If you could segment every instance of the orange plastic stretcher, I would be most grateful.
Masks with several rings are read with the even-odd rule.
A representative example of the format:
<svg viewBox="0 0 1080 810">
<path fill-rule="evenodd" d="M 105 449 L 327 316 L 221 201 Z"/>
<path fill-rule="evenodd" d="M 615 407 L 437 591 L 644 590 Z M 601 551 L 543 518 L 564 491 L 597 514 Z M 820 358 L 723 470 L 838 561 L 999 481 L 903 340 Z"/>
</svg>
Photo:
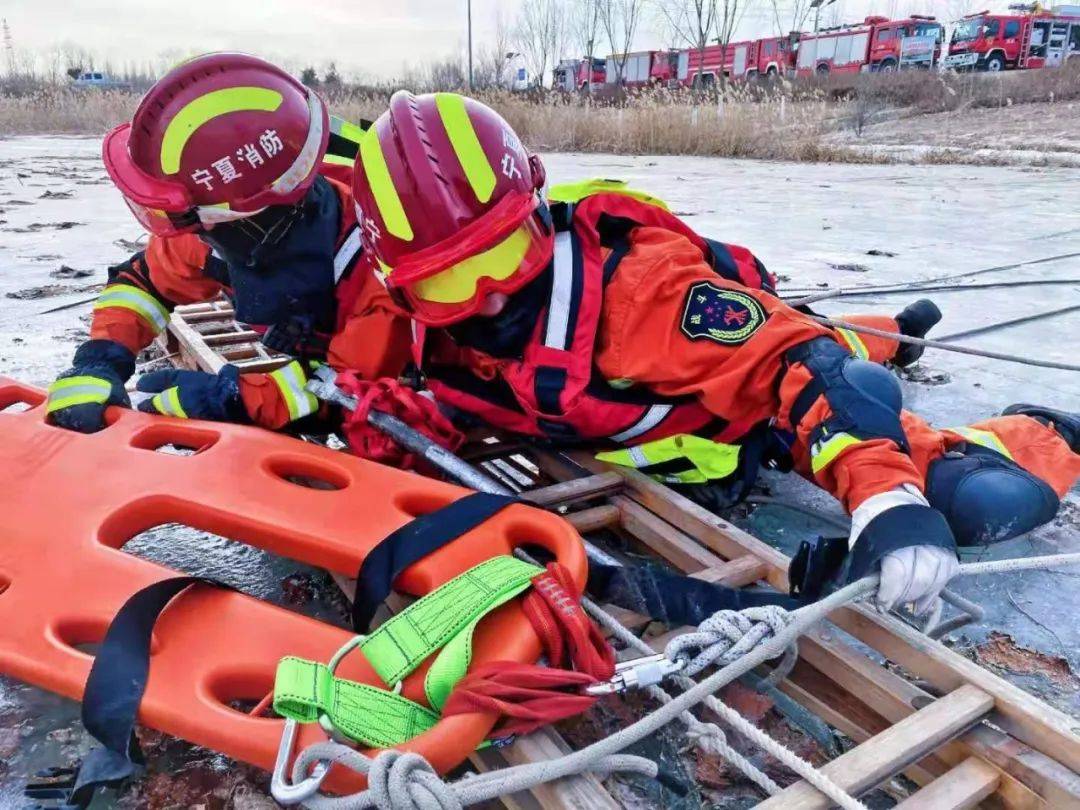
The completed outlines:
<svg viewBox="0 0 1080 810">
<path fill-rule="evenodd" d="M 467 494 L 460 488 L 254 428 L 160 417 L 112 407 L 107 414 L 108 427 L 96 435 L 79 435 L 44 423 L 44 392 L 0 376 L 0 410 L 22 401 L 30 410 L 0 412 L 0 514 L 6 517 L 0 537 L 0 671 L 74 699 L 80 699 L 93 658 L 75 647 L 99 642 L 116 612 L 134 592 L 177 573 L 122 551 L 134 535 L 162 523 L 181 523 L 352 577 L 369 551 L 396 528 Z M 236 592 L 197 586 L 177 597 L 161 616 L 154 631 L 149 679 L 139 714 L 140 723 L 270 770 L 273 765 L 284 723 L 281 719 L 252 717 L 229 704 L 261 699 L 272 690 L 276 665 L 284 655 L 325 661 L 352 636 L 346 631 Z M 395 583 L 398 590 L 421 596 L 478 563 L 524 544 L 546 547 L 584 584 L 587 565 L 580 537 L 556 515 L 514 504 L 451 544 L 408 568 Z M 474 665 L 494 659 L 533 663 L 540 655 L 540 643 L 515 599 L 484 619 L 476 632 Z M 452 768 L 481 742 L 497 718 L 490 715 L 471 714 L 449 717 L 402 748 L 423 754 L 440 772 Z M 362 655 L 351 655 L 341 664 L 340 676 L 383 686 Z M 404 682 L 403 694 L 423 704 L 423 667 Z M 316 723 L 303 727 L 300 746 L 325 738 Z M 169 444 L 196 449 L 195 455 L 172 455 L 154 451 Z M 309 488 L 286 480 L 298 476 L 323 482 L 333 490 Z"/>
</svg>

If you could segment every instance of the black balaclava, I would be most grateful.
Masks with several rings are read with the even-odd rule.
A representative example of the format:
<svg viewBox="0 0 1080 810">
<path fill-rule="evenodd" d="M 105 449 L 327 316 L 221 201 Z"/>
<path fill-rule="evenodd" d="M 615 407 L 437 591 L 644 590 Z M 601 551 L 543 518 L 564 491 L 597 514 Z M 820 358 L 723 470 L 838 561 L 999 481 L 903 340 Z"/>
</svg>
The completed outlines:
<svg viewBox="0 0 1080 810">
<path fill-rule="evenodd" d="M 519 358 L 536 327 L 537 320 L 550 297 L 552 274 L 550 264 L 539 276 L 520 290 L 511 295 L 504 309 L 493 317 L 474 316 L 460 323 L 449 326 L 446 330 L 457 344 L 473 348 L 495 357 L 507 359 Z"/>
<path fill-rule="evenodd" d="M 273 206 L 247 219 L 220 225 L 198 235 L 228 267 L 228 284 L 233 288 L 237 319 L 241 322 L 260 325 L 286 324 L 300 320 L 306 328 L 320 332 L 333 331 L 336 315 L 334 264 L 335 248 L 340 227 L 340 203 L 336 190 L 320 176 L 296 206 Z"/>
</svg>

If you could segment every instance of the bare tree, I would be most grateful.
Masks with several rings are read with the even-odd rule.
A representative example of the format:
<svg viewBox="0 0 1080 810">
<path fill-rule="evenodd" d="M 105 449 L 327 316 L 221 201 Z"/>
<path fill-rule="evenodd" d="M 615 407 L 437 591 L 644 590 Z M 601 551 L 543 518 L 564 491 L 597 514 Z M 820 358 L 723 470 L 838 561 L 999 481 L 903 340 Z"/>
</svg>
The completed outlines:
<svg viewBox="0 0 1080 810">
<path fill-rule="evenodd" d="M 14 78 L 17 71 L 15 50 L 13 38 L 9 25 L 5 17 L 0 23 L 0 28 L 2 28 L 3 45 L 5 53 L 5 59 L 8 77 Z"/>
<path fill-rule="evenodd" d="M 967 15 L 973 13 L 980 7 L 977 0 L 946 0 L 945 7 L 947 18 L 944 22 L 952 22 L 958 20 Z"/>
<path fill-rule="evenodd" d="M 644 5 L 644 0 L 600 0 L 600 16 L 601 24 L 612 49 L 612 58 L 615 63 L 615 79 L 618 86 L 623 84 L 628 54 L 633 43 Z"/>
<path fill-rule="evenodd" d="M 494 21 L 494 35 L 489 44 L 480 48 L 478 52 L 474 67 L 474 87 L 478 89 L 489 89 L 498 87 L 502 85 L 510 50 L 510 36 L 501 8 L 496 10 Z"/>
<path fill-rule="evenodd" d="M 522 5 L 515 30 L 515 41 L 517 46 L 524 55 L 530 69 L 541 86 L 545 83 L 549 65 L 554 66 L 564 51 L 567 27 L 563 0 L 526 0 Z"/>
<path fill-rule="evenodd" d="M 811 0 L 770 0 L 775 33 L 779 36 L 784 36 L 795 31 L 801 31 L 804 27 L 812 9 Z"/>
<path fill-rule="evenodd" d="M 570 36 L 577 51 L 585 56 L 586 64 L 586 89 L 592 91 L 592 65 L 595 58 L 601 30 L 601 7 L 604 0 L 576 0 L 569 24 Z"/>
<path fill-rule="evenodd" d="M 716 14 L 716 39 L 720 47 L 721 65 L 726 64 L 727 48 L 731 41 L 733 34 L 738 28 L 744 16 L 755 0 L 714 0 L 717 9 Z M 725 76 L 721 68 L 720 74 L 721 80 Z"/>
<path fill-rule="evenodd" d="M 656 0 L 656 5 L 662 22 L 677 44 L 684 43 L 699 52 L 698 62 L 699 66 L 704 66 L 705 50 L 717 29 L 717 0 Z"/>
</svg>

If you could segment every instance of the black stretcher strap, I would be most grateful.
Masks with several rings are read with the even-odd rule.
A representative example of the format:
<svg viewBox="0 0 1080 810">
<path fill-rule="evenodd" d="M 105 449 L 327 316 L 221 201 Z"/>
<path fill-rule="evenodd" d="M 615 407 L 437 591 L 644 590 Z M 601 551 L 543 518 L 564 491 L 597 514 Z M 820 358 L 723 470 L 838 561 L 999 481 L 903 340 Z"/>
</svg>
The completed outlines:
<svg viewBox="0 0 1080 810">
<path fill-rule="evenodd" d="M 118 785 L 138 771 L 145 764 L 134 733 L 138 710 L 146 688 L 149 673 L 152 632 L 158 618 L 173 598 L 191 585 L 200 583 L 218 587 L 231 587 L 204 577 L 181 576 L 160 581 L 146 587 L 130 596 L 114 617 L 96 654 L 84 691 L 81 714 L 83 726 L 104 746 L 93 750 L 85 757 L 71 783 L 64 807 L 86 808 L 98 788 Z M 29 785 L 27 794 L 32 798 L 46 798 L 36 785 Z M 47 778 L 59 772 L 52 768 Z"/>
<path fill-rule="evenodd" d="M 394 580 L 409 566 L 475 528 L 506 507 L 519 501 L 513 497 L 475 492 L 440 509 L 417 518 L 393 532 L 374 548 L 363 561 L 357 575 L 356 597 L 352 609 L 353 628 L 358 633 L 366 633 L 379 606 L 391 592 Z"/>
<path fill-rule="evenodd" d="M 685 625 L 697 625 L 716 612 L 722 610 L 736 610 L 767 605 L 778 605 L 787 609 L 797 608 L 806 603 L 785 594 L 733 588 L 678 574 L 671 574 L 654 565 L 612 566 L 590 563 L 587 589 L 593 599 L 602 603 L 611 603 L 674 627 Z"/>
<path fill-rule="evenodd" d="M 601 602 L 610 602 L 672 625 L 697 624 L 718 610 L 734 610 L 763 605 L 799 606 L 803 602 L 781 594 L 735 589 L 685 576 L 667 573 L 654 566 L 608 566 L 589 563 L 588 592 Z M 521 501 L 508 496 L 477 493 L 454 502 L 446 507 L 415 519 L 390 535 L 371 551 L 364 561 L 357 576 L 356 600 L 353 605 L 354 630 L 359 633 L 366 632 L 377 609 L 391 591 L 394 580 L 408 567 L 423 557 L 441 548 L 482 523 L 505 507 Z"/>
</svg>

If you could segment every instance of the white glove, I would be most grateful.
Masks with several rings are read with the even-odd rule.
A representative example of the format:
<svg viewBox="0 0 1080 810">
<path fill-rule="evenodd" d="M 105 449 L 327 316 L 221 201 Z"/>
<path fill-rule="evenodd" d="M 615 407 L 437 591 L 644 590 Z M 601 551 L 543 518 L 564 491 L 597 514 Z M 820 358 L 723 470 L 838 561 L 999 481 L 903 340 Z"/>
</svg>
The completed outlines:
<svg viewBox="0 0 1080 810">
<path fill-rule="evenodd" d="M 920 545 L 902 548 L 884 555 L 880 565 L 880 582 L 876 598 L 878 606 L 886 612 L 900 605 L 914 602 L 915 615 L 922 615 L 930 611 L 942 591 L 959 571 L 959 563 L 953 550 L 937 546 Z"/>
<path fill-rule="evenodd" d="M 880 564 L 880 582 L 876 599 L 878 606 L 886 612 L 906 603 L 914 603 L 914 611 L 919 616 L 930 610 L 947 584 L 959 572 L 959 564 L 952 549 L 934 545 L 912 545 L 884 554 Z M 850 548 L 854 548 L 864 530 L 875 519 L 892 509 L 903 506 L 928 506 L 925 496 L 915 487 L 908 483 L 894 489 L 871 497 L 853 511 Z"/>
</svg>

